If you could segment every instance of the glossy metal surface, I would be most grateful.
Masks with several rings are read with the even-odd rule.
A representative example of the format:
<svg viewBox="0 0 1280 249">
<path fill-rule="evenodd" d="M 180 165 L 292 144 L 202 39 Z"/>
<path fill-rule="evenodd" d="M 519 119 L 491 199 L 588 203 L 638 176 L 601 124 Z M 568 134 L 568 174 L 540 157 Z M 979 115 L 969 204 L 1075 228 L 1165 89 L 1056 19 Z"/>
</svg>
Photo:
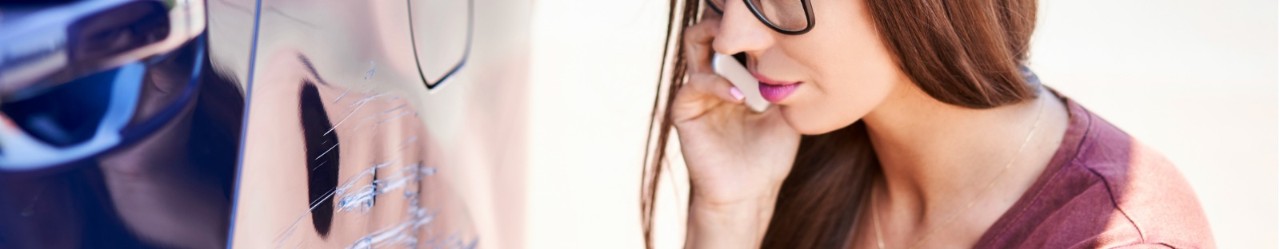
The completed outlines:
<svg viewBox="0 0 1280 249">
<path fill-rule="evenodd" d="M 213 72 L 207 56 L 203 1 L 69 1 L 19 5 L 0 5 L 0 43 L 2 48 L 0 92 L 4 135 L 0 137 L 0 246 L 0 248 L 82 248 L 217 247 L 225 243 L 238 141 L 244 93 L 228 78 Z"/>
<path fill-rule="evenodd" d="M 358 1 L 142 1 L 100 0 L 41 5 L 0 5 L 0 26 L 16 23 L 18 10 L 42 13 L 63 23 L 119 23 L 127 35 L 104 41 L 63 35 L 58 28 L 2 29 L 0 37 L 53 37 L 66 43 L 118 47 L 110 41 L 127 41 L 120 50 L 104 49 L 109 56 L 77 57 L 35 49 L 8 49 L 32 42 L 5 43 L 0 101 L 13 134 L 35 134 L 29 113 L 54 113 L 80 101 L 75 95 L 50 94 L 93 92 L 92 84 L 67 83 L 93 79 L 97 72 L 142 72 L 140 87 L 117 90 L 109 99 L 135 106 L 86 102 L 130 121 L 117 131 L 130 136 L 95 153 L 39 156 L 52 162 L 0 171 L 0 248 L 148 248 L 152 247 L 237 248 L 439 248 L 508 247 L 519 246 L 523 220 L 524 108 L 528 34 L 520 20 L 528 20 L 528 5 L 464 0 Z M 49 10 L 78 4 L 168 6 L 167 12 L 186 11 L 158 21 L 132 11 L 103 15 Z M 108 118 L 63 120 L 73 128 L 119 123 Z M 37 147 L 0 140 L 0 156 Z M 476 22 L 487 16 L 502 16 L 498 22 Z M 136 28 L 166 26 L 165 32 Z M 51 144 L 47 136 L 34 136 Z"/>
<path fill-rule="evenodd" d="M 520 181 L 497 182 L 496 169 L 518 173 L 518 155 L 520 122 L 485 108 L 511 108 L 511 98 L 503 99 L 478 89 L 502 89 L 493 86 L 517 83 L 496 81 L 487 85 L 476 80 L 476 71 L 497 68 L 491 64 L 477 68 L 475 62 L 495 61 L 482 57 L 485 43 L 474 42 L 471 35 L 485 33 L 480 10 L 484 3 L 461 0 L 420 1 L 210 1 L 210 33 L 213 38 L 213 61 L 241 79 L 249 95 L 242 154 L 229 245 L 239 248 L 444 248 L 503 247 L 502 233 L 518 228 L 518 218 L 500 217 L 520 213 L 518 194 L 510 193 Z"/>
</svg>

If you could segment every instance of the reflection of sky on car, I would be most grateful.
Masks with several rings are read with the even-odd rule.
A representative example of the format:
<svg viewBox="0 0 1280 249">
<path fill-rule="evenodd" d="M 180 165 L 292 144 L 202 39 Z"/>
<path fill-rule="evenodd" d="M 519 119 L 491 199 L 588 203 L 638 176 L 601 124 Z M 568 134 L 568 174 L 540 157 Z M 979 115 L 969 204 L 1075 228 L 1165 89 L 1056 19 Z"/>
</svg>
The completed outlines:
<svg viewBox="0 0 1280 249">
<path fill-rule="evenodd" d="M 0 85 L 2 89 L 4 126 L 0 141 L 0 159 L 0 239 L 0 248 L 68 248 L 105 245 L 120 247 L 153 247 L 158 245 L 183 247 L 224 245 L 236 154 L 239 130 L 242 94 L 225 77 L 207 69 L 203 0 L 174 1 L 61 1 L 21 6 L 0 5 L 5 13 L 22 8 L 31 15 L 0 17 Z M 10 157 L 27 158 L 27 168 L 12 172 Z M 14 134 L 34 138 L 23 144 L 15 144 Z"/>
</svg>

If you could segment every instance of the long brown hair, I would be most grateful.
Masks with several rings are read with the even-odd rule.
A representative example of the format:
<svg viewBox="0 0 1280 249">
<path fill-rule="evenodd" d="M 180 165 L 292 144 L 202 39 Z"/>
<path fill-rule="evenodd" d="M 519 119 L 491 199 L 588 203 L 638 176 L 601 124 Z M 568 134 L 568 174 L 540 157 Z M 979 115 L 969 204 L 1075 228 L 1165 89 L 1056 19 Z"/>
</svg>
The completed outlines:
<svg viewBox="0 0 1280 249">
<path fill-rule="evenodd" d="M 899 1 L 895 0 L 864 0 L 887 49 L 895 55 L 898 66 L 923 91 L 942 102 L 963 107 L 982 109 L 1015 103 L 1036 97 L 1036 87 L 1023 78 L 1022 72 L 1036 18 L 1037 0 L 968 0 L 964 1 L 930 0 Z M 880 174 L 880 166 L 863 122 L 859 121 L 843 128 L 823 135 L 803 136 L 793 168 L 781 187 L 772 218 L 762 244 L 763 248 L 833 248 L 846 246 L 874 176 Z M 657 177 L 661 175 L 666 157 L 666 149 L 673 126 L 668 105 L 685 82 L 686 66 L 682 47 L 683 29 L 696 23 L 703 0 L 672 0 L 670 4 L 669 25 L 661 72 L 654 104 L 642 180 L 641 205 L 642 223 L 646 244 L 652 248 L 652 226 Z M 817 25 L 821 25 L 821 17 L 817 17 Z"/>
</svg>

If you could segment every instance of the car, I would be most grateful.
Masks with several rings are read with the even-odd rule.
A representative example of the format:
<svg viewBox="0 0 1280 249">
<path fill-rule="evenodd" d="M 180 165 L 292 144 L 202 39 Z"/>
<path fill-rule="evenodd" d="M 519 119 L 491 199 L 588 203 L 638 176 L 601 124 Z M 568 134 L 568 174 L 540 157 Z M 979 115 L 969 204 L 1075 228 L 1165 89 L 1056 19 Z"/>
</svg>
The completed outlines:
<svg viewBox="0 0 1280 249">
<path fill-rule="evenodd" d="M 198 0 L 86 0 L 0 4 L 0 173 L 0 248 L 303 247 L 412 247 L 475 248 L 481 240 L 472 215 L 487 215 L 467 205 L 476 183 L 465 176 L 488 164 L 452 154 L 504 146 L 465 146 L 486 135 L 456 137 L 469 120 L 455 107 L 477 102 L 463 80 L 472 48 L 474 4 L 469 0 L 345 2 Z"/>
</svg>

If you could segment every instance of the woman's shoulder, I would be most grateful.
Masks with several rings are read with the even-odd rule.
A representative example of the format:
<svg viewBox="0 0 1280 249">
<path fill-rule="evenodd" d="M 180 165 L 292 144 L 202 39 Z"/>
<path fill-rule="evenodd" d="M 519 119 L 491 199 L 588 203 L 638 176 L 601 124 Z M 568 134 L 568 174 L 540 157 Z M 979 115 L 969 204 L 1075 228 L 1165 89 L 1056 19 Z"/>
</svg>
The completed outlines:
<svg viewBox="0 0 1280 249">
<path fill-rule="evenodd" d="M 1118 231 L 1117 235 L 1130 236 L 1141 243 L 1155 243 L 1178 248 L 1189 248 L 1212 247 L 1212 238 L 1207 220 L 1193 189 L 1174 164 L 1161 154 L 1068 98 L 1068 104 L 1074 114 L 1078 113 L 1087 120 L 1088 126 L 1083 138 L 1078 145 L 1077 154 L 1066 167 L 1092 174 L 1097 179 L 1091 184 L 1103 189 L 1110 205 L 1114 206 L 1114 211 L 1097 214 L 1107 218 Z"/>
<path fill-rule="evenodd" d="M 1046 171 L 1032 188 L 984 236 L 982 247 L 1019 248 L 1104 248 L 1149 245 L 1178 248 L 1193 248 L 1214 247 L 1207 220 L 1193 190 L 1175 166 L 1163 156 L 1071 100 L 1064 98 L 1070 113 L 1070 125 L 1059 150 Z"/>
</svg>

